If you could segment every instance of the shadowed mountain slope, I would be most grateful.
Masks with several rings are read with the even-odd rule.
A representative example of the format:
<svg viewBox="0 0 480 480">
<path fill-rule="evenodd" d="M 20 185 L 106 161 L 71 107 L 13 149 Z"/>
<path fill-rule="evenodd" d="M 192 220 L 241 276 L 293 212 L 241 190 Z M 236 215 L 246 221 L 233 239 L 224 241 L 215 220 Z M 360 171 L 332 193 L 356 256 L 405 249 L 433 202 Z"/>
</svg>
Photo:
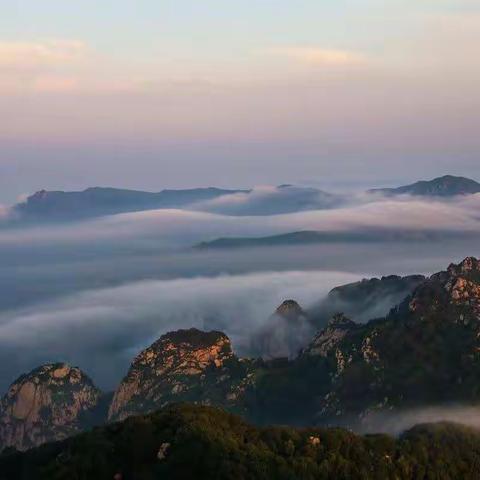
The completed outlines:
<svg viewBox="0 0 480 480">
<path fill-rule="evenodd" d="M 358 436 L 342 429 L 297 429 L 282 427 L 256 428 L 238 417 L 214 408 L 182 405 L 171 407 L 147 416 L 128 419 L 124 422 L 107 426 L 62 442 L 46 445 L 22 454 L 9 452 L 0 457 L 0 480 L 122 479 L 151 480 L 160 478 L 177 479 L 262 480 L 270 479 L 285 480 L 333 479 L 338 480 L 399 480 L 436 478 L 446 480 L 472 480 L 478 478 L 478 466 L 480 459 L 480 433 L 472 429 L 452 424 L 423 425 L 414 428 L 396 439 L 385 435 Z"/>
</svg>

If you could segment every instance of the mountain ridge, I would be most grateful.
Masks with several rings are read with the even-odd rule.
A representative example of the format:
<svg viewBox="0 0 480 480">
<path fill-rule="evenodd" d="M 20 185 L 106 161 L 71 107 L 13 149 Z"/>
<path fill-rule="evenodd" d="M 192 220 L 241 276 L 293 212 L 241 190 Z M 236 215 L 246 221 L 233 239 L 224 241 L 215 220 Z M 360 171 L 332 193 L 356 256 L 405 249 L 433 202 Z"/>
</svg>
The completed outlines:
<svg viewBox="0 0 480 480">
<path fill-rule="evenodd" d="M 86 218 L 110 214 L 149 210 L 159 208 L 179 208 L 188 204 L 212 199 L 241 192 L 247 192 L 247 190 L 230 190 L 211 187 L 177 190 L 164 189 L 158 192 L 149 192 L 137 190 L 122 189 L 109 187 L 91 187 L 81 191 L 51 191 L 41 190 L 31 195 L 22 203 L 17 204 L 13 208 L 14 213 L 24 219 L 39 220 L 56 220 Z"/>
<path fill-rule="evenodd" d="M 239 194 L 254 194 L 256 189 L 225 189 L 214 187 L 203 187 L 187 189 L 166 189 L 156 192 L 108 187 L 90 187 L 80 191 L 55 191 L 39 190 L 11 208 L 11 221 L 16 224 L 23 222 L 77 220 L 113 214 L 165 208 L 182 208 L 194 205 L 201 210 L 230 214 L 235 216 L 256 215 L 270 215 L 328 208 L 334 208 L 348 203 L 347 196 L 328 192 L 308 187 L 297 187 L 289 183 L 273 187 L 276 193 L 259 190 L 255 196 L 251 198 L 252 204 L 237 201 L 230 204 L 214 202 L 219 198 Z M 403 195 L 446 198 L 480 192 L 480 183 L 468 178 L 448 175 L 426 181 L 421 181 L 408 185 L 392 188 L 382 188 L 370 189 L 366 193 L 379 194 L 388 197 Z"/>
<path fill-rule="evenodd" d="M 337 242 L 343 242 L 347 243 L 354 242 L 375 243 L 388 241 L 411 242 L 443 239 L 447 236 L 468 235 L 468 232 L 453 232 L 438 230 L 416 230 L 389 228 L 360 228 L 352 231 L 321 231 L 307 230 L 283 233 L 274 235 L 255 237 L 221 237 L 211 240 L 203 241 L 192 246 L 193 250 L 199 251 L 259 248 L 281 246 L 310 245 Z M 473 237 L 476 233 L 469 233 Z"/>
<path fill-rule="evenodd" d="M 448 197 L 460 195 L 480 193 L 480 184 L 474 180 L 464 177 L 449 175 L 445 175 L 426 181 L 419 181 L 411 184 L 393 188 L 370 189 L 367 193 L 380 194 L 388 196 L 402 195 L 407 194 L 417 196 Z"/>
<path fill-rule="evenodd" d="M 49 441 L 66 438 L 87 428 L 95 421 L 96 409 L 101 406 L 102 393 L 85 373 L 76 367 L 72 367 L 64 363 L 53 363 L 40 366 L 30 372 L 19 377 L 11 386 L 0 403 L 0 444 L 13 445 L 20 449 L 28 448 Z"/>
</svg>

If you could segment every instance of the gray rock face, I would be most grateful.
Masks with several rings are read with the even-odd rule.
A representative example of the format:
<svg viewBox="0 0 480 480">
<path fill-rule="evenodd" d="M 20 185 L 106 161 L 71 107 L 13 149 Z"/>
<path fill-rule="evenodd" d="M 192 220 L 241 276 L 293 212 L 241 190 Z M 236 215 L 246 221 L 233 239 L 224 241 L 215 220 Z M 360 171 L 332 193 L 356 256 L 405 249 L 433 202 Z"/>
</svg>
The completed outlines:
<svg viewBox="0 0 480 480">
<path fill-rule="evenodd" d="M 84 426 L 84 415 L 93 410 L 101 399 L 101 393 L 94 385 L 90 378 L 79 369 L 62 363 L 44 365 L 21 377 L 13 383 L 1 401 L 0 408 L 0 447 L 14 447 L 18 449 L 26 449 L 45 442 L 63 439 L 82 430 Z"/>
</svg>

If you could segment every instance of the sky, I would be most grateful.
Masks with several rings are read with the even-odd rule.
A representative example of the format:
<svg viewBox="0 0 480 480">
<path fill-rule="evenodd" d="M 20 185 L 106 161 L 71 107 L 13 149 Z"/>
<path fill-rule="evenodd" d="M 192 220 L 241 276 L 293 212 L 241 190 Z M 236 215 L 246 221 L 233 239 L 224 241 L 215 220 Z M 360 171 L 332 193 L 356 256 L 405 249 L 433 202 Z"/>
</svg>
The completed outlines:
<svg viewBox="0 0 480 480">
<path fill-rule="evenodd" d="M 211 185 L 231 187 L 287 183 L 306 184 L 332 189 L 351 189 L 396 184 L 448 173 L 479 178 L 480 64 L 477 60 L 480 41 L 480 3 L 476 0 L 245 0 L 241 2 L 178 0 L 115 0 L 70 2 L 63 0 L 0 0 L 0 143 L 0 203 L 11 204 L 24 195 L 40 189 L 81 189 L 95 184 L 153 190 Z"/>
</svg>

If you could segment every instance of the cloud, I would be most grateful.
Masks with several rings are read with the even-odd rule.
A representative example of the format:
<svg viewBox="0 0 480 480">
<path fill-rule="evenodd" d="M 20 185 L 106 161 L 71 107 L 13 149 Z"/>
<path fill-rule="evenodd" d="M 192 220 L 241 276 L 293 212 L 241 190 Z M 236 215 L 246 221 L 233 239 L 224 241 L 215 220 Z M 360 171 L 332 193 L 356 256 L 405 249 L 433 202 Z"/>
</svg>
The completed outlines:
<svg viewBox="0 0 480 480">
<path fill-rule="evenodd" d="M 6 206 L 0 204 L 0 220 L 4 219 L 8 217 L 10 213 L 10 208 Z"/>
<path fill-rule="evenodd" d="M 468 236 L 480 232 L 480 194 L 447 201 L 430 201 L 410 198 L 361 200 L 360 204 L 333 209 L 264 216 L 232 216 L 193 211 L 163 210 L 116 215 L 83 222 L 0 230 L 0 292 L 0 381 L 4 386 L 16 376 L 42 362 L 60 359 L 84 366 L 103 386 L 112 386 L 125 371 L 131 359 L 138 350 L 167 330 L 193 326 L 226 330 L 240 353 L 248 353 L 253 346 L 250 337 L 264 324 L 281 301 L 290 298 L 297 299 L 305 308 L 319 300 L 331 287 L 365 277 L 387 274 L 430 273 L 468 255 L 478 255 L 478 237 Z M 200 252 L 189 249 L 192 244 L 221 236 L 259 236 L 303 229 L 327 231 L 394 231 L 398 229 L 439 232 L 438 240 L 413 242 L 337 243 L 218 252 Z M 269 198 L 274 189 L 260 189 Z"/>
<path fill-rule="evenodd" d="M 42 362 L 61 360 L 80 365 L 104 386 L 113 387 L 121 378 L 135 354 L 167 331 L 195 326 L 207 330 L 215 329 L 225 331 L 231 338 L 237 352 L 242 355 L 250 354 L 251 337 L 261 325 L 267 323 L 271 315 L 283 300 L 294 297 L 307 306 L 324 295 L 334 286 L 359 279 L 357 275 L 329 271 L 303 272 L 292 271 L 279 273 L 272 272 L 232 276 L 222 275 L 212 278 L 198 278 L 135 282 L 119 287 L 87 291 L 31 307 L 17 310 L 3 315 L 0 320 L 0 384 L 3 388 L 18 375 Z"/>
<path fill-rule="evenodd" d="M 353 204 L 335 209 L 302 213 L 281 217 L 277 223 L 287 222 L 293 230 L 305 229 L 325 232 L 334 231 L 358 231 L 379 230 L 428 232 L 475 233 L 480 233 L 480 220 L 478 216 L 478 208 L 480 204 L 480 193 L 466 197 L 448 201 L 423 199 L 406 196 L 394 199 L 382 198 L 357 205 Z"/>
<path fill-rule="evenodd" d="M 332 66 L 348 66 L 365 64 L 369 58 L 363 53 L 353 51 L 336 49 L 329 49 L 318 47 L 301 46 L 297 47 L 294 46 L 290 47 L 278 47 L 265 50 L 268 54 L 286 57 L 297 61 L 311 65 Z"/>
<path fill-rule="evenodd" d="M 16 69 L 35 69 L 39 67 L 50 67 L 60 65 L 68 64 L 83 58 L 87 51 L 87 47 L 85 43 L 81 41 L 57 39 L 40 42 L 0 42 L 0 68 L 8 67 L 12 67 Z"/>
<path fill-rule="evenodd" d="M 422 408 L 385 412 L 371 412 L 364 417 L 358 430 L 363 433 L 385 433 L 397 435 L 419 424 L 442 422 L 452 422 L 467 425 L 476 428 L 480 428 L 480 409 L 476 407 L 468 405 L 441 405 L 437 406 L 433 405 Z"/>
<path fill-rule="evenodd" d="M 468 93 L 463 89 L 478 82 L 480 71 L 479 65 L 475 60 L 477 53 L 477 46 L 480 40 L 480 17 L 478 2 L 473 1 L 469 7 L 465 2 L 463 8 L 458 1 L 455 6 L 446 11 L 442 9 L 435 10 L 429 9 L 415 16 L 417 24 L 422 26 L 412 35 L 395 36 L 386 37 L 383 46 L 382 64 L 398 72 L 403 72 L 403 76 L 407 78 L 410 72 L 415 72 L 418 78 L 428 78 L 432 87 L 441 88 L 447 100 L 458 92 L 457 107 L 462 103 L 462 99 L 471 102 L 478 102 L 478 96 L 470 89 Z M 473 2 L 477 4 L 473 9 Z"/>
<path fill-rule="evenodd" d="M 70 91 L 75 90 L 78 85 L 78 79 L 73 77 L 63 76 L 44 75 L 39 77 L 34 81 L 33 86 L 33 90 L 37 92 L 66 92 Z"/>
<path fill-rule="evenodd" d="M 44 93 L 47 101 L 51 104 L 51 94 L 61 94 L 65 100 L 70 93 L 95 94 L 101 93 L 109 95 L 142 90 L 142 86 L 135 76 L 136 68 L 131 68 L 93 49 L 86 42 L 79 40 L 59 39 L 36 41 L 8 41 L 0 42 L 0 98 L 6 94 L 20 94 L 24 93 L 39 94 L 37 98 L 41 98 Z"/>
<path fill-rule="evenodd" d="M 271 215 L 282 214 L 301 211 L 330 208 L 337 206 L 345 201 L 343 197 L 326 193 L 313 188 L 300 187 L 285 185 L 280 187 L 270 186 L 257 186 L 252 191 L 244 193 L 242 192 L 226 196 L 222 196 L 212 200 L 195 204 L 191 208 L 220 214 L 245 216 L 246 215 Z"/>
<path fill-rule="evenodd" d="M 0 229 L 4 227 L 8 228 L 9 223 L 15 216 L 15 215 L 12 210 L 12 208 L 5 205 L 0 204 Z"/>
<path fill-rule="evenodd" d="M 288 188 L 263 187 L 248 194 L 231 195 L 216 202 L 193 205 L 192 210 L 163 209 L 113 215 L 87 221 L 28 228 L 0 230 L 0 246 L 4 248 L 27 248 L 54 245 L 105 245 L 114 250 L 116 246 L 127 246 L 134 242 L 154 242 L 155 249 L 168 248 L 187 248 L 198 242 L 222 236 L 265 236 L 304 230 L 314 230 L 322 232 L 356 232 L 375 231 L 440 233 L 445 232 L 459 235 L 480 233 L 480 193 L 450 200 L 434 200 L 408 196 L 393 198 L 374 195 L 361 195 L 348 197 L 348 202 L 336 208 L 322 209 L 317 190 Z M 288 208 L 299 211 L 283 213 Z M 195 211 L 198 207 L 207 211 Z"/>
<path fill-rule="evenodd" d="M 54 40 L 34 41 L 0 42 L 0 70 L 2 74 L 0 78 L 0 95 L 24 93 L 64 93 L 79 89 L 84 69 L 92 62 L 93 58 L 88 46 L 83 41 L 63 39 L 52 39 Z"/>
<path fill-rule="evenodd" d="M 23 307 L 32 307 L 90 289 L 104 289 L 149 279 L 168 280 L 198 276 L 216 276 L 228 273 L 234 275 L 265 271 L 326 270 L 357 272 L 367 277 L 388 274 L 426 273 L 439 270 L 452 261 L 470 255 L 479 255 L 478 242 L 480 235 L 480 194 L 449 201 L 430 201 L 410 198 L 365 200 L 335 209 L 304 211 L 287 214 L 256 216 L 237 216 L 194 211 L 161 210 L 115 215 L 88 221 L 14 229 L 3 226 L 0 230 L 0 292 L 0 322 L 9 311 Z M 299 245 L 219 251 L 198 251 L 191 248 L 195 244 L 221 237 L 259 237 L 301 230 L 315 230 L 328 233 L 343 232 L 349 234 L 350 242 L 330 242 L 314 245 Z M 365 233 L 368 237 L 373 243 L 365 242 Z"/>
</svg>

